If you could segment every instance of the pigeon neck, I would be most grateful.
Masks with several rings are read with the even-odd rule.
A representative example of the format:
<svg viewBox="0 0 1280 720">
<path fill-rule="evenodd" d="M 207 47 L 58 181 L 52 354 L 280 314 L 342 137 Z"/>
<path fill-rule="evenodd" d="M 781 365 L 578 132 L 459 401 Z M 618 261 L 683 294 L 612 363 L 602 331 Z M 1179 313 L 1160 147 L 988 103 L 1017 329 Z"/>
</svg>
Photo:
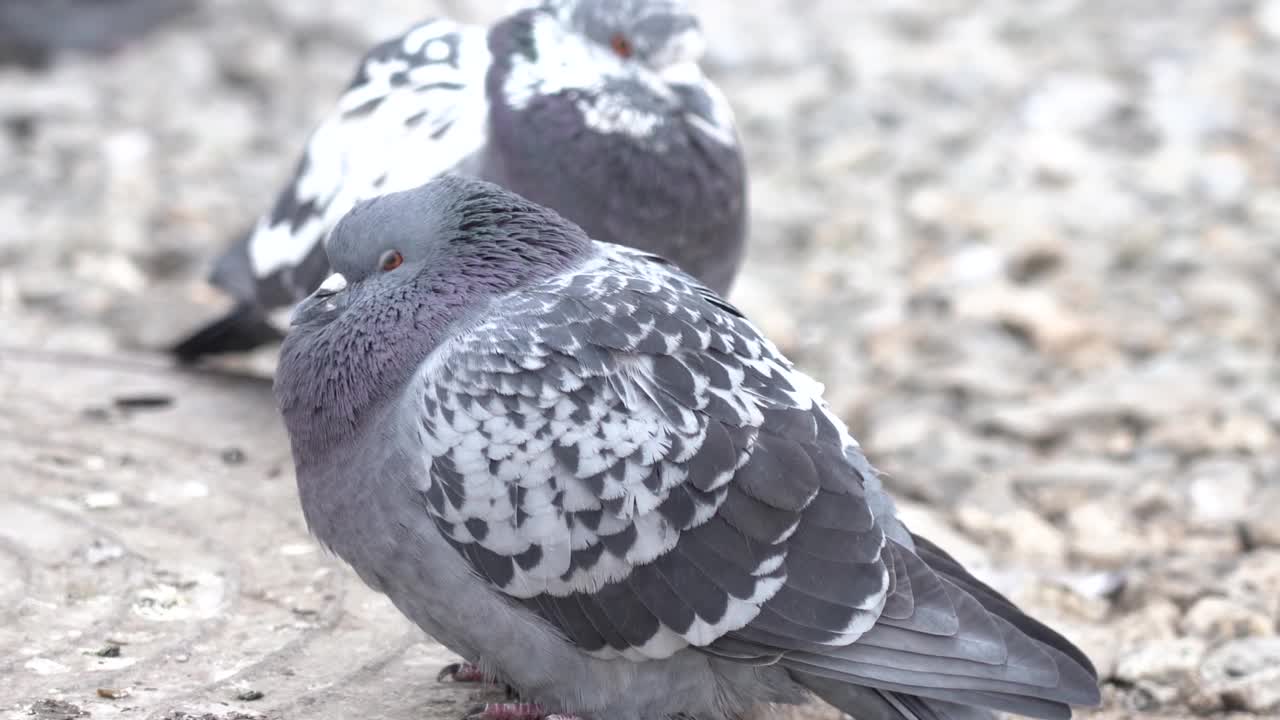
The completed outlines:
<svg viewBox="0 0 1280 720">
<path fill-rule="evenodd" d="M 448 298 L 441 298 L 427 313 L 423 307 L 416 312 L 402 311 L 409 303 L 371 317 L 349 314 L 312 333 L 290 333 L 282 347 L 275 385 L 278 404 L 291 437 L 296 461 L 301 465 L 341 452 L 367 427 L 370 418 L 395 395 L 442 336 L 442 316 L 450 311 Z"/>
<path fill-rule="evenodd" d="M 295 460 L 299 466 L 343 453 L 370 424 L 370 418 L 397 396 L 430 353 L 459 326 L 485 310 L 494 298 L 544 280 L 583 262 L 595 248 L 581 231 L 553 215 L 545 215 L 525 227 L 509 226 L 505 242 L 476 230 L 457 256 L 441 262 L 395 293 L 348 312 L 323 327 L 290 332 L 282 346 L 275 387 L 278 403 L 293 442 Z M 500 212 L 503 206 L 495 204 L 491 211 Z"/>
</svg>

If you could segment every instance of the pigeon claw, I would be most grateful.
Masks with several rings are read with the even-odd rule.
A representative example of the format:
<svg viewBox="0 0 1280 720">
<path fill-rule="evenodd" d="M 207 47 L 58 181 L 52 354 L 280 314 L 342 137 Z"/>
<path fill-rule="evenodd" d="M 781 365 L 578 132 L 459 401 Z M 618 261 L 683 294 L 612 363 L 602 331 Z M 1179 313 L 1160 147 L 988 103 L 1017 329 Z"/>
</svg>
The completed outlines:
<svg viewBox="0 0 1280 720">
<path fill-rule="evenodd" d="M 436 678 L 438 682 L 474 683 L 479 684 L 498 684 L 495 679 L 486 676 L 480 668 L 470 663 L 463 662 L 449 664 L 440 670 Z M 510 684 L 503 684 L 503 690 L 507 700 L 511 701 L 518 699 L 518 692 Z"/>
<path fill-rule="evenodd" d="M 458 662 L 446 666 L 437 674 L 437 682 L 443 682 L 448 681 L 462 683 L 478 683 L 487 682 L 484 673 L 477 666 L 464 662 Z"/>
<path fill-rule="evenodd" d="M 558 714 L 547 714 L 539 705 L 530 703 L 500 703 L 476 706 L 462 720 L 581 720 L 575 716 Z"/>
</svg>

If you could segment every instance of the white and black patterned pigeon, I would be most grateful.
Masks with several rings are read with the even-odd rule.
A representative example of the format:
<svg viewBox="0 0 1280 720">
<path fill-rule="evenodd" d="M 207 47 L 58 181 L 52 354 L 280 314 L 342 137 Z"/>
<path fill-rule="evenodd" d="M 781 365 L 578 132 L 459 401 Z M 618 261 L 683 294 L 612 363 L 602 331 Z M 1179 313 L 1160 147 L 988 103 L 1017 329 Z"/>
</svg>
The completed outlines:
<svg viewBox="0 0 1280 720">
<path fill-rule="evenodd" d="M 906 529 L 859 446 L 823 401 L 821 385 L 800 372 L 731 305 L 662 258 L 593 240 L 563 217 L 485 182 L 447 176 L 416 189 L 363 202 L 338 224 L 327 247 L 334 273 L 296 309 L 274 385 L 291 439 L 303 512 L 313 534 L 417 624 L 457 653 L 516 688 L 528 705 L 488 705 L 479 717 L 539 717 L 545 711 L 606 720 L 735 719 L 758 704 L 798 702 L 811 691 L 863 720 L 988 718 L 991 708 L 1045 718 L 1069 718 L 1069 705 L 1097 703 L 1096 673 L 1081 651 L 970 575 L 944 551 Z"/>
<path fill-rule="evenodd" d="M 290 307 L 313 290 L 328 273 L 322 241 L 334 224 L 358 202 L 377 195 L 412 188 L 446 172 L 487 179 L 560 212 L 600 239 L 662 254 L 722 293 L 728 290 L 741 261 L 746 223 L 745 169 L 731 111 L 721 92 L 704 76 L 698 65 L 704 46 L 700 25 L 681 0 L 541 0 L 486 29 L 441 19 L 425 22 L 370 50 L 334 112 L 314 132 L 294 176 L 256 227 L 218 260 L 210 280 L 238 301 L 232 312 L 177 344 L 173 352 L 188 362 L 208 354 L 244 351 L 280 338 L 272 311 Z"/>
</svg>

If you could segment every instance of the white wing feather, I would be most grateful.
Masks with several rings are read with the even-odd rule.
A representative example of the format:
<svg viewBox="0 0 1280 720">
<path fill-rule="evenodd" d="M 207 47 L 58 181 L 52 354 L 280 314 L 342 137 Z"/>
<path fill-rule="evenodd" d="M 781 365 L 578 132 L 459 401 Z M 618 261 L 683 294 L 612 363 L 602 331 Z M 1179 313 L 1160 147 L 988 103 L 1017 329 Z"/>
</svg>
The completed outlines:
<svg viewBox="0 0 1280 720">
<path fill-rule="evenodd" d="M 335 223 L 357 203 L 370 197 L 416 187 L 441 174 L 455 170 L 485 146 L 488 106 L 483 83 L 491 60 L 484 28 L 438 19 L 420 24 L 396 40 L 400 52 L 385 58 L 372 53 L 365 59 L 359 80 L 346 90 L 334 110 L 311 135 L 297 175 L 285 193 L 293 192 L 295 212 L 279 218 L 275 212 L 264 214 L 249 240 L 248 249 L 254 275 L 260 278 L 301 263 Z"/>
</svg>

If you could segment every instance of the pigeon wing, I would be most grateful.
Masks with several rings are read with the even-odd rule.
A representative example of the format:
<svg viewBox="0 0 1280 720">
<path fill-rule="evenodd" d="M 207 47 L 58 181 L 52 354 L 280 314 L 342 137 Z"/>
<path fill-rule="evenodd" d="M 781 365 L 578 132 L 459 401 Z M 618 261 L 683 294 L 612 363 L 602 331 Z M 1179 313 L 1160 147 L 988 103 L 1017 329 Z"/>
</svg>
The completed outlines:
<svg viewBox="0 0 1280 720">
<path fill-rule="evenodd" d="M 604 245 L 604 252 L 587 267 L 499 301 L 490 315 L 440 347 L 419 371 L 406 405 L 426 464 L 418 487 L 440 532 L 493 587 L 539 614 L 585 651 L 607 656 L 659 659 L 687 646 L 706 648 L 745 629 L 819 643 L 847 643 L 872 626 L 886 598 L 890 574 L 880 555 L 886 539 L 868 505 L 860 476 L 844 455 L 856 445 L 820 400 L 821 387 L 795 369 L 730 305 L 654 256 Z"/>
<path fill-rule="evenodd" d="M 1068 704 L 1097 703 L 1096 674 L 1078 650 L 973 578 L 940 550 L 906 531 L 857 443 L 821 400 L 822 386 L 798 371 L 734 308 L 659 258 L 605 245 L 601 257 L 584 269 L 499 301 L 491 314 L 441 347 L 422 367 L 407 403 L 426 466 L 418 487 L 441 534 L 496 589 L 540 615 L 586 652 L 637 659 L 663 658 L 687 647 L 743 663 L 778 663 L 819 692 L 831 687 L 872 688 L 891 701 L 989 707 L 1044 717 L 1069 716 Z"/>
<path fill-rule="evenodd" d="M 378 195 L 416 187 L 441 174 L 458 169 L 485 146 L 488 107 L 483 81 L 491 60 L 484 28 L 433 18 L 415 25 L 402 35 L 373 47 L 362 59 L 355 76 L 332 111 L 313 132 L 291 179 L 279 194 L 272 209 L 261 217 L 255 227 L 217 262 L 212 280 L 238 297 L 271 308 L 292 304 L 312 291 L 328 271 L 322 243 L 331 227 L 358 202 Z M 245 287 L 253 288 L 254 297 L 243 297 Z"/>
</svg>

